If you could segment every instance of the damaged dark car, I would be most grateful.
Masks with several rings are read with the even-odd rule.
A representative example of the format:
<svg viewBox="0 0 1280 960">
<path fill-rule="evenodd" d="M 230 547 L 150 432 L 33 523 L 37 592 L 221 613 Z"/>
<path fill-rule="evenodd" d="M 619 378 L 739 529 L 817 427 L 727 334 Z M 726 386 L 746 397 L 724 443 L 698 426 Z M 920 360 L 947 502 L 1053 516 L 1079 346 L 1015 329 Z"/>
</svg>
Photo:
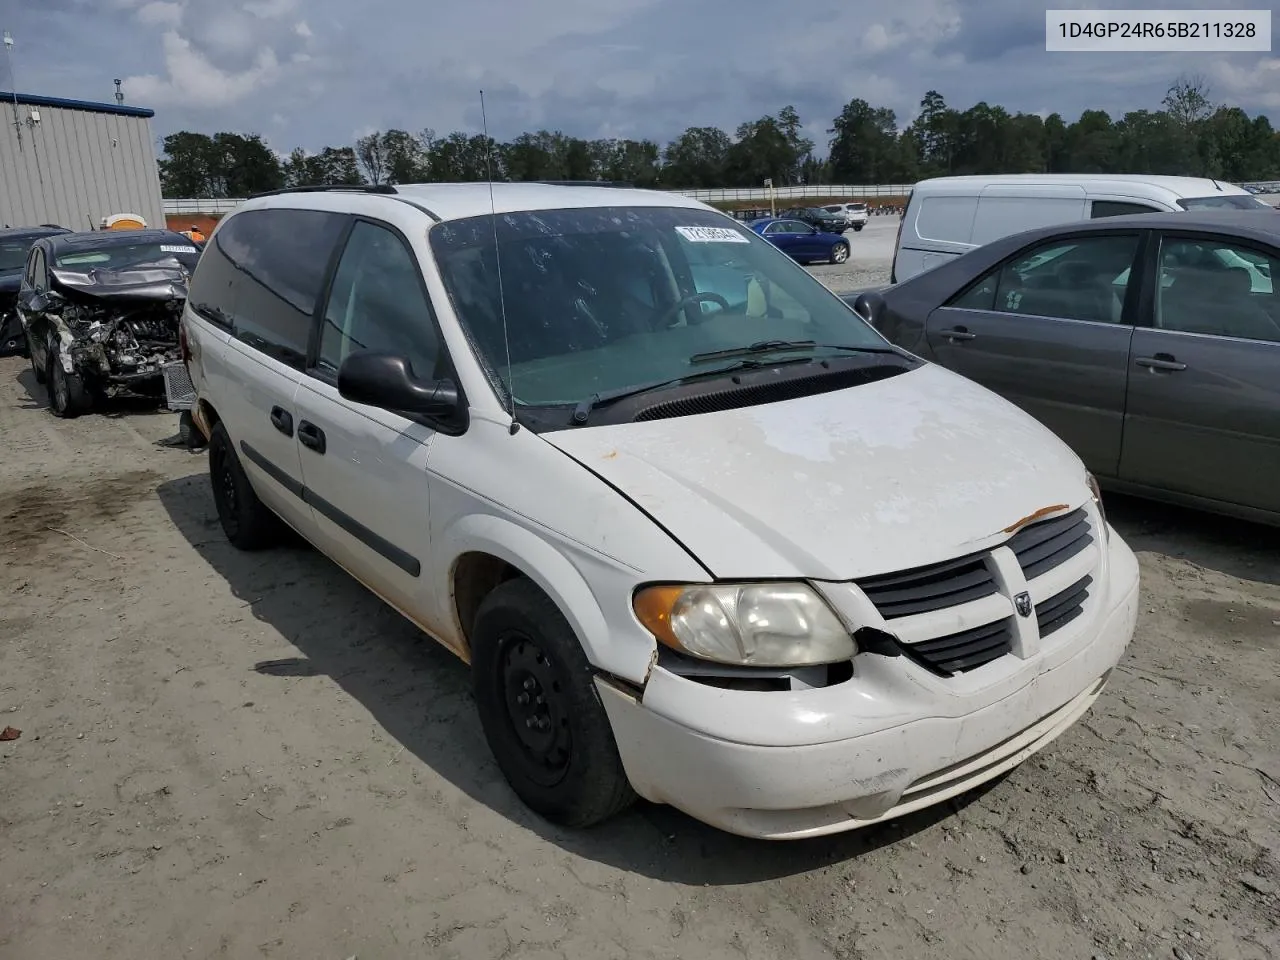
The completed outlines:
<svg viewBox="0 0 1280 960">
<path fill-rule="evenodd" d="M 25 355 L 27 351 L 23 329 L 16 311 L 16 303 L 30 249 L 37 240 L 45 237 L 72 232 L 64 228 L 53 226 L 41 226 L 0 229 L 0 356 Z"/>
<path fill-rule="evenodd" d="M 199 257 L 199 250 L 183 235 L 161 229 L 68 234 L 42 238 L 31 249 L 16 302 L 36 380 L 47 385 L 51 410 L 64 419 L 89 411 L 98 401 L 123 392 L 163 396 L 165 367 L 181 360 L 179 338 L 181 312 L 187 296 L 187 283 Z"/>
</svg>

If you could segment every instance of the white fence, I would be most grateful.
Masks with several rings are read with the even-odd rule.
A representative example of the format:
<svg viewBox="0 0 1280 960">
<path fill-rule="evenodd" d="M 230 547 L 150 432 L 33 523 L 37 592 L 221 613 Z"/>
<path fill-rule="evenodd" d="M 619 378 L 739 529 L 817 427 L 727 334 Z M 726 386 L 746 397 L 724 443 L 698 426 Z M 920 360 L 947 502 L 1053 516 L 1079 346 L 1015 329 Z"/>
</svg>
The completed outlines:
<svg viewBox="0 0 1280 960">
<path fill-rule="evenodd" d="M 773 195 L 778 200 L 789 200 L 807 198 L 856 198 L 903 197 L 913 189 L 914 184 L 882 184 L 878 185 L 811 185 L 774 188 Z M 164 211 L 166 215 L 198 214 L 213 215 L 228 213 L 240 203 L 240 199 L 221 198 L 217 199 L 188 199 L 164 199 Z M 692 189 L 671 191 L 698 200 L 716 202 L 751 201 L 767 201 L 771 195 L 768 187 L 751 188 Z M 1280 189 L 1280 183 L 1242 184 L 1242 186 L 1260 186 L 1268 192 Z"/>
</svg>

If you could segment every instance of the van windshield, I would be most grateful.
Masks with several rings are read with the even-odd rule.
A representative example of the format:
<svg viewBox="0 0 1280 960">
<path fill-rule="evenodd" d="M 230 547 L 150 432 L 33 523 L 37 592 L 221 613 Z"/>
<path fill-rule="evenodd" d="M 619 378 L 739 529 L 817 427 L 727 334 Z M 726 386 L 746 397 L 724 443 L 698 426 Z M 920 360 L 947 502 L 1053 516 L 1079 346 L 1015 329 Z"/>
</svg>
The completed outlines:
<svg viewBox="0 0 1280 960">
<path fill-rule="evenodd" d="M 573 405 L 591 396 L 704 373 L 715 365 L 692 359 L 702 354 L 747 348 L 765 341 L 812 341 L 809 357 L 832 356 L 844 348 L 886 350 L 887 343 L 843 302 L 767 241 L 722 215 L 701 209 L 646 207 L 595 207 L 500 214 L 497 219 L 500 258 L 495 257 L 494 219 L 487 215 L 442 223 L 430 229 L 430 245 L 456 313 L 489 370 L 523 406 Z"/>
<path fill-rule="evenodd" d="M 1184 210 L 1203 209 L 1239 209 L 1243 210 L 1272 209 L 1268 204 L 1251 195 L 1220 194 L 1203 197 L 1181 198 L 1177 202 Z"/>
</svg>

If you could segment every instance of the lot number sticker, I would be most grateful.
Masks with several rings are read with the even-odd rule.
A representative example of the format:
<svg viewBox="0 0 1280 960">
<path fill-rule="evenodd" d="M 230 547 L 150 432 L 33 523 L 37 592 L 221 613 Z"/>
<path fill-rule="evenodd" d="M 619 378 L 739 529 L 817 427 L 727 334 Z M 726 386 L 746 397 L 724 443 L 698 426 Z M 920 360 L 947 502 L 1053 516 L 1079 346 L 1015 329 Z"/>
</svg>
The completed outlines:
<svg viewBox="0 0 1280 960">
<path fill-rule="evenodd" d="M 161 252 L 174 253 L 197 253 L 195 246 L 170 245 L 160 245 Z"/>
<path fill-rule="evenodd" d="M 702 243 L 726 242 L 737 243 L 749 243 L 748 239 L 739 232 L 731 228 L 696 226 L 676 226 L 675 230 L 688 241 Z"/>
</svg>

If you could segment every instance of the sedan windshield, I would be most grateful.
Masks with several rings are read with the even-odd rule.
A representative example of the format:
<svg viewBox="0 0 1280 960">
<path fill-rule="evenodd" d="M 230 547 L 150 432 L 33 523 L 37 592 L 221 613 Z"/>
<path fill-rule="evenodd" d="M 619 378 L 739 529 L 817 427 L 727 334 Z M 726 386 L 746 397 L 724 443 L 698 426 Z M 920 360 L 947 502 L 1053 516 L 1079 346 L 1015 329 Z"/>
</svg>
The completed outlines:
<svg viewBox="0 0 1280 960">
<path fill-rule="evenodd" d="M 1255 197 L 1247 194 L 1240 195 L 1234 194 L 1220 194 L 1202 197 L 1182 198 L 1177 201 L 1180 206 L 1187 210 L 1200 209 L 1240 209 L 1244 210 L 1271 209 L 1269 205 Z"/>
<path fill-rule="evenodd" d="M 452 304 L 491 373 L 510 389 L 517 403 L 529 406 L 576 404 L 592 396 L 706 373 L 708 364 L 692 359 L 716 351 L 750 349 L 753 363 L 768 363 L 773 355 L 761 343 L 808 341 L 810 357 L 835 356 L 853 349 L 886 350 L 886 342 L 843 303 L 786 256 L 750 230 L 708 210 L 676 208 L 598 207 L 500 214 L 497 219 L 500 257 L 495 257 L 493 217 L 481 216 L 433 226 L 429 239 Z M 778 347 L 777 361 L 795 360 L 794 348 Z"/>
<path fill-rule="evenodd" d="M 114 242 L 93 246 L 64 248 L 55 254 L 54 262 L 57 268 L 79 272 L 87 272 L 94 269 L 105 270 L 120 270 L 148 266 L 173 266 L 175 261 L 189 271 L 193 270 L 199 255 L 198 249 L 185 238 L 180 237 L 174 241 Z"/>
</svg>

